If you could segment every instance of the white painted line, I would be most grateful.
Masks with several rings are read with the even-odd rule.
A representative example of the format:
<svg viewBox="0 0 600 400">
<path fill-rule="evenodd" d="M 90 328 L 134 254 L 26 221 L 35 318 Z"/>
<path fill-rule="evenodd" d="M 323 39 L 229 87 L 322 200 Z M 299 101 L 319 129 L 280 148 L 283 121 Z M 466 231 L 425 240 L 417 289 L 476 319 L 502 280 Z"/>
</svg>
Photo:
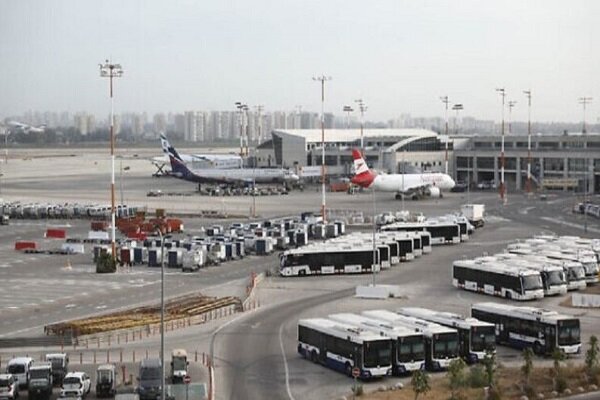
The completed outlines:
<svg viewBox="0 0 600 400">
<path fill-rule="evenodd" d="M 77 305 L 75 304 L 69 304 L 65 305 L 65 309 L 66 307 L 67 309 L 77 307 Z"/>
<path fill-rule="evenodd" d="M 555 218 L 549 217 L 539 217 L 542 219 L 546 221 L 555 223 L 556 224 L 563 225 L 584 230 L 584 228 L 583 223 L 574 223 Z M 589 222 L 588 225 L 587 230 L 591 232 L 600 233 L 600 229 L 597 229 L 589 226 L 590 224 Z"/>
<path fill-rule="evenodd" d="M 279 334 L 279 342 L 283 360 L 284 362 L 285 380 L 287 393 L 290 400 L 295 400 L 295 399 L 292 394 L 289 379 L 289 369 L 287 359 L 285 354 L 285 350 L 283 345 L 282 336 L 283 324 L 280 325 Z"/>
</svg>

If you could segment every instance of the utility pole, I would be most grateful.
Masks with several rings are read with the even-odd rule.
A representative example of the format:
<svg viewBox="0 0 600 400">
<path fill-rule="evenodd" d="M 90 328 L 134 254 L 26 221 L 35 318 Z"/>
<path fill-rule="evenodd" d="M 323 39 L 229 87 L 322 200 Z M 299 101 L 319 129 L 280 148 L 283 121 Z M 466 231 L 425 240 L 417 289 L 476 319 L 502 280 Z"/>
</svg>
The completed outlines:
<svg viewBox="0 0 600 400">
<path fill-rule="evenodd" d="M 501 172 L 500 189 L 499 187 L 501 201 L 506 205 L 506 199 L 505 194 L 506 190 L 505 183 L 505 148 L 504 125 L 504 120 L 505 100 L 506 92 L 504 88 L 497 88 L 496 91 L 501 95 L 502 99 L 502 111 L 501 134 Z"/>
<path fill-rule="evenodd" d="M 346 105 L 344 106 L 343 107 L 343 112 L 346 112 L 347 114 L 347 120 L 346 129 L 350 129 L 350 113 L 354 111 L 354 110 L 351 106 L 347 105 Z"/>
<path fill-rule="evenodd" d="M 527 167 L 527 172 L 526 191 L 529 195 L 531 192 L 531 151 L 531 100 L 532 94 L 531 89 L 523 92 L 526 96 L 528 101 L 528 144 Z"/>
<path fill-rule="evenodd" d="M 113 78 L 117 78 L 123 76 L 123 70 L 120 64 L 115 64 L 106 60 L 104 64 L 99 64 L 101 77 L 109 78 L 109 91 L 111 107 L 110 116 L 110 143 L 111 165 L 111 222 L 112 226 L 111 231 L 111 240 L 112 260 L 116 265 L 116 217 L 115 194 L 115 155 L 114 114 Z"/>
<path fill-rule="evenodd" d="M 516 105 L 517 101 L 509 101 L 508 104 L 509 113 L 508 122 L 508 135 L 511 135 L 512 131 L 512 108 Z"/>
<path fill-rule="evenodd" d="M 446 137 L 445 144 L 445 174 L 448 174 L 448 110 L 449 98 L 447 95 L 445 96 L 440 97 L 441 101 L 445 104 L 445 133 Z"/>
<path fill-rule="evenodd" d="M 579 104 L 582 104 L 583 108 L 583 121 L 582 134 L 586 134 L 587 133 L 586 126 L 586 106 L 592 102 L 593 98 L 591 97 L 580 97 L 579 100 Z"/>
<path fill-rule="evenodd" d="M 322 75 L 317 77 L 313 77 L 313 80 L 320 82 L 321 86 L 321 142 L 322 150 L 321 171 L 322 193 L 321 216 L 324 224 L 326 221 L 326 197 L 325 190 L 326 192 L 325 175 L 325 133 L 324 112 L 325 90 L 325 82 L 333 79 L 329 76 Z"/>
<path fill-rule="evenodd" d="M 358 105 L 361 116 L 361 136 L 360 134 L 361 140 L 361 152 L 364 158 L 364 114 L 367 110 L 368 108 L 364 102 L 362 98 L 354 101 L 358 104 Z"/>
</svg>

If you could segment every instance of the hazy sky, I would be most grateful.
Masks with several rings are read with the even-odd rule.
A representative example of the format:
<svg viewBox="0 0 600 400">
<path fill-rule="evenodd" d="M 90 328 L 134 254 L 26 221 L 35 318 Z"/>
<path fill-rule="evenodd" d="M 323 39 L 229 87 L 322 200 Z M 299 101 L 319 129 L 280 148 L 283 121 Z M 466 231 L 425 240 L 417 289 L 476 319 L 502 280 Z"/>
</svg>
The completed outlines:
<svg viewBox="0 0 600 400">
<path fill-rule="evenodd" d="M 251 105 L 264 104 L 267 110 L 292 110 L 297 104 L 314 111 L 320 110 L 320 90 L 310 77 L 323 73 L 334 77 L 326 86 L 326 110 L 341 114 L 342 105 L 362 96 L 368 105 L 370 119 L 389 119 L 405 111 L 416 116 L 444 115 L 439 96 L 448 94 L 451 101 L 464 104 L 465 114 L 484 119 L 500 120 L 500 99 L 493 89 L 503 86 L 518 105 L 513 111 L 515 119 L 526 119 L 524 89 L 533 89 L 533 119 L 551 121 L 580 121 L 582 112 L 576 98 L 586 95 L 596 97 L 588 112 L 588 121 L 596 121 L 600 113 L 600 1 L 499 1 L 272 0 L 232 1 L 210 0 L 132 0 L 122 1 L 62 0 L 0 0 L 0 116 L 16 115 L 28 110 L 108 112 L 108 82 L 98 76 L 98 63 L 109 57 L 123 65 L 126 74 L 116 84 L 118 111 L 142 111 L 227 110 L 239 99 Z"/>
</svg>

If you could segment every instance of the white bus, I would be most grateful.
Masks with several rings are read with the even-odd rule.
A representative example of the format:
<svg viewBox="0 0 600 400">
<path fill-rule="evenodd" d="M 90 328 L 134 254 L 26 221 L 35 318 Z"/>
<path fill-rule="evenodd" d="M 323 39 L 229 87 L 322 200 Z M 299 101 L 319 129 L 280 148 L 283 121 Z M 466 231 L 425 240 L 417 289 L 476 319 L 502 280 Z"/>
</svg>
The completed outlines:
<svg viewBox="0 0 600 400">
<path fill-rule="evenodd" d="M 352 376 L 352 369 L 356 367 L 360 370 L 360 379 L 368 379 L 391 375 L 392 365 L 392 343 L 391 339 L 369 330 L 364 329 L 322 318 L 303 319 L 298 322 L 298 352 L 305 358 Z"/>
<path fill-rule="evenodd" d="M 382 310 L 371 310 L 362 312 L 363 316 L 384 322 L 394 326 L 402 326 L 423 333 L 425 342 L 426 369 L 436 371 L 447 369 L 451 361 L 455 360 L 459 358 L 458 338 L 458 332 L 454 329 L 419 319 L 405 316 L 390 311 Z"/>
<path fill-rule="evenodd" d="M 399 314 L 407 316 L 421 319 L 456 329 L 459 336 L 459 349 L 461 357 L 468 363 L 476 363 L 484 358 L 487 352 L 495 352 L 495 328 L 493 324 L 470 317 L 465 317 L 458 314 L 447 312 L 441 312 L 423 308 L 415 307 L 406 307 L 396 310 Z"/>
<path fill-rule="evenodd" d="M 423 333 L 401 326 L 395 326 L 385 322 L 354 314 L 348 313 L 330 314 L 328 318 L 335 321 L 375 331 L 392 339 L 392 373 L 398 376 L 410 373 L 416 370 L 420 370 L 425 368 L 425 345 Z"/>
<path fill-rule="evenodd" d="M 521 267 L 532 269 L 539 271 L 542 279 L 544 294 L 546 296 L 567 294 L 567 281 L 565 272 L 562 266 L 556 265 L 539 260 L 523 258 L 523 256 L 531 255 L 531 253 L 524 249 L 519 249 L 512 253 L 502 253 L 495 255 L 501 260 L 509 262 L 516 262 Z"/>
<path fill-rule="evenodd" d="M 366 246 L 359 247 L 353 246 L 340 246 L 319 244 L 306 246 L 296 249 L 288 250 L 280 254 L 280 275 L 284 277 L 329 274 L 342 274 L 355 273 L 376 272 L 380 271 L 379 257 L 379 250 L 375 250 L 375 263 L 373 263 L 374 256 L 372 247 Z"/>
<path fill-rule="evenodd" d="M 380 237 L 386 237 L 392 238 L 398 243 L 399 249 L 398 257 L 400 261 L 412 261 L 415 257 L 413 235 L 405 232 L 384 231 L 379 233 Z"/>
<path fill-rule="evenodd" d="M 579 319 L 571 316 L 559 314 L 556 312 L 534 307 L 519 307 L 510 305 L 493 303 L 479 303 L 471 306 L 471 316 L 495 324 L 496 330 L 496 339 L 498 343 L 503 343 L 516 348 L 532 347 L 536 354 L 551 354 L 557 347 L 566 354 L 576 354 L 581 352 L 580 325 Z"/>
<path fill-rule="evenodd" d="M 527 248 L 515 248 L 517 249 L 510 250 L 511 253 L 520 254 L 523 259 L 531 261 L 535 261 L 550 265 L 562 267 L 565 274 L 567 285 L 567 291 L 578 290 L 582 290 L 586 288 L 585 271 L 581 263 L 567 260 L 550 258 L 547 257 L 535 249 L 528 248 L 532 253 L 525 255 Z"/>
<path fill-rule="evenodd" d="M 452 282 L 455 287 L 480 293 L 503 297 L 516 300 L 529 300 L 543 298 L 544 294 L 542 280 L 539 271 L 524 268 L 520 268 L 508 266 L 501 263 L 485 262 L 479 262 L 472 260 L 461 260 L 453 262 L 453 278 Z"/>
<path fill-rule="evenodd" d="M 431 244 L 456 244 L 460 243 L 460 228 L 458 224 L 453 222 L 440 222 L 432 220 L 419 223 L 405 222 L 400 222 L 384 226 L 380 229 L 383 231 L 428 231 L 431 235 Z"/>
<path fill-rule="evenodd" d="M 563 251 L 544 250 L 540 253 L 550 258 L 564 260 L 581 263 L 585 271 L 585 280 L 587 284 L 597 283 L 599 278 L 598 277 L 599 270 L 598 269 L 598 264 L 595 257 L 588 255 L 579 255 L 570 253 Z"/>
</svg>

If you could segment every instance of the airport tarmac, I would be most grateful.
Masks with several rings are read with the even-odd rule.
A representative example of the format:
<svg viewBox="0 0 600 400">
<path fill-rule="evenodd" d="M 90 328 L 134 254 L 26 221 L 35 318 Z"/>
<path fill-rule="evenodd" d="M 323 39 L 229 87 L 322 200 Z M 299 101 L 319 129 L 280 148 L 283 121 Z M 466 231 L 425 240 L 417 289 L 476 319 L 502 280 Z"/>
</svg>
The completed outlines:
<svg viewBox="0 0 600 400">
<path fill-rule="evenodd" d="M 485 203 L 488 214 L 487 224 L 467 242 L 459 245 L 434 247 L 433 253 L 376 275 L 376 281 L 401 285 L 403 298 L 380 301 L 357 300 L 353 296 L 355 285 L 371 282 L 367 275 L 299 278 L 270 277 L 261 285 L 258 291 L 261 307 L 257 310 L 167 335 L 169 347 L 195 348 L 215 353 L 216 399 L 297 398 L 327 399 L 348 394 L 352 381 L 343 375 L 301 359 L 296 352 L 296 323 L 300 318 L 326 315 L 335 312 L 414 305 L 465 313 L 473 302 L 505 300 L 457 290 L 451 285 L 450 268 L 452 260 L 499 251 L 512 241 L 542 232 L 599 237 L 600 227 L 597 220 L 588 220 L 588 234 L 583 232 L 583 217 L 569 213 L 577 197 L 563 193 L 552 194 L 546 201 L 511 193 L 505 206 L 493 192 L 448 193 L 444 198 L 403 202 L 408 211 L 435 215 L 458 211 L 460 205 L 468 201 Z M 12 248 L 16 239 L 41 238 L 47 225 L 70 224 L 68 231 L 86 234 L 89 221 L 11 221 L 11 225 L 0 227 L 0 272 L 4 279 L 0 283 L 0 337 L 40 335 L 42 325 L 72 317 L 77 317 L 155 300 L 159 293 L 159 270 L 135 266 L 131 272 L 111 275 L 94 274 L 90 255 L 70 256 L 71 269 L 66 268 L 66 256 L 17 254 Z M 108 156 L 98 151 L 87 151 L 82 155 L 73 157 L 13 158 L 4 166 L 0 186 L 0 196 L 7 200 L 50 202 L 83 201 L 108 204 Z M 229 212 L 247 215 L 252 199 L 248 197 L 207 197 L 196 195 L 167 198 L 147 198 L 148 190 L 194 192 L 195 185 L 172 178 L 152 178 L 153 166 L 147 161 L 130 155 L 122 161 L 131 166 L 123 180 L 123 193 L 126 203 L 166 209 L 170 212 L 197 212 L 202 209 L 222 210 L 224 204 Z M 277 268 L 277 255 L 267 257 L 248 257 L 243 260 L 205 269 L 192 275 L 167 271 L 167 295 L 171 296 L 195 290 L 220 295 L 242 292 L 250 272 Z M 302 211 L 318 211 L 321 199 L 318 188 L 313 187 L 301 192 L 293 192 L 287 196 L 256 197 L 258 213 L 263 217 L 298 214 Z M 582 322 L 583 340 L 587 341 L 591 332 L 600 332 L 600 312 L 561 307 L 562 296 L 529 303 L 578 315 Z M 358 210 L 369 216 L 372 212 L 372 196 L 368 193 L 353 195 L 334 193 L 327 196 L 329 207 L 342 210 Z M 389 193 L 376 193 L 378 211 L 399 211 L 402 204 Z M 516 351 L 501 347 L 499 353 L 502 363 L 521 361 Z M 216 221 L 192 218 L 184 220 L 186 228 L 193 229 Z M 157 343 L 154 338 L 146 342 L 134 344 L 139 348 L 156 349 Z M 376 388 L 382 382 L 375 382 L 366 388 Z M 386 385 L 397 380 L 385 380 Z"/>
</svg>

